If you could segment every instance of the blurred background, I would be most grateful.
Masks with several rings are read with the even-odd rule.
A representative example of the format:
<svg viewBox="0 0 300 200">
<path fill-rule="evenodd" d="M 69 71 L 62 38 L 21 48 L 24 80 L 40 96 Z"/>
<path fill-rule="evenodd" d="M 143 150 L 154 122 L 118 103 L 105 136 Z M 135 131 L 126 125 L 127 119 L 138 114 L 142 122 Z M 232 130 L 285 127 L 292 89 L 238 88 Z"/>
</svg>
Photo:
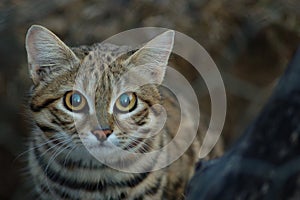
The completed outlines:
<svg viewBox="0 0 300 200">
<path fill-rule="evenodd" d="M 226 87 L 228 104 L 227 116 L 223 133 L 226 148 L 241 134 L 247 125 L 257 114 L 271 93 L 274 86 L 300 43 L 300 2 L 296 0 L 166 0 L 55 0 L 51 1 L 37 0 L 0 0 L 0 144 L 0 200 L 11 199 L 21 199 L 25 190 L 20 190 L 22 179 L 21 173 L 23 156 L 16 158 L 24 149 L 29 130 L 27 118 L 24 114 L 25 98 L 31 83 L 27 71 L 27 63 L 24 42 L 27 29 L 33 24 L 40 24 L 51 30 L 70 46 L 74 46 L 99 42 L 115 34 L 129 29 L 147 26 L 164 27 L 184 33 L 199 42 L 209 53 L 219 68 Z M 189 72 L 184 72 L 187 77 L 201 93 L 200 78 Z M 205 95 L 200 96 L 201 105 L 209 115 L 209 96 Z M 182 69 L 187 63 L 179 59 L 173 59 L 174 65 Z"/>
</svg>

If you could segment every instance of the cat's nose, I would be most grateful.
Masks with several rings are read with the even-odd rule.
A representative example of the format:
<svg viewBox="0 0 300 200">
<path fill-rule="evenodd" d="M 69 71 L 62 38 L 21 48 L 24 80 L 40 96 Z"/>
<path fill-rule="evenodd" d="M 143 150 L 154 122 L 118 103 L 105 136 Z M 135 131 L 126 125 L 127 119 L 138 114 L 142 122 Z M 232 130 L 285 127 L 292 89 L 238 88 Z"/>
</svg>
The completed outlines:
<svg viewBox="0 0 300 200">
<path fill-rule="evenodd" d="M 113 131 L 109 128 L 106 128 L 102 129 L 95 129 L 91 131 L 94 136 L 100 141 L 102 142 L 106 140 L 112 133 Z"/>
</svg>

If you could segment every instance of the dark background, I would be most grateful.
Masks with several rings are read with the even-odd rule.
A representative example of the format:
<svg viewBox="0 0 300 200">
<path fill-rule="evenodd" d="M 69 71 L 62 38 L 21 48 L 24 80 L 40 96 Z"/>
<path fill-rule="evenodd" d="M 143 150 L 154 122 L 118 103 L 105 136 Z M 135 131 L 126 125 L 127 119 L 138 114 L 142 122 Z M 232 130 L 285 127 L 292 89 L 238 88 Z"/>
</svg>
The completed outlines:
<svg viewBox="0 0 300 200">
<path fill-rule="evenodd" d="M 17 157 L 24 150 L 29 128 L 24 111 L 24 106 L 26 93 L 31 83 L 27 71 L 26 54 L 24 46 L 25 35 L 28 28 L 33 24 L 40 24 L 50 29 L 69 45 L 73 46 L 98 42 L 118 33 L 129 29 L 147 26 L 153 26 L 169 28 L 184 33 L 198 41 L 209 53 L 218 66 L 223 78 L 227 92 L 228 104 L 227 118 L 223 132 L 226 146 L 229 146 L 256 115 L 265 102 L 300 42 L 300 3 L 296 0 L 209 0 L 194 0 L 186 1 L 173 0 L 112 0 L 108 1 L 60 0 L 49 1 L 35 0 L 13 0 L 9 1 L 0 0 L 0 142 L 0 199 L 21 199 L 24 192 L 20 187 L 22 180 L 20 173 L 24 156 Z M 197 77 L 188 77 L 197 85 Z M 203 100 L 203 106 L 208 105 L 207 96 Z M 180 68 L 182 62 L 175 61 Z"/>
</svg>

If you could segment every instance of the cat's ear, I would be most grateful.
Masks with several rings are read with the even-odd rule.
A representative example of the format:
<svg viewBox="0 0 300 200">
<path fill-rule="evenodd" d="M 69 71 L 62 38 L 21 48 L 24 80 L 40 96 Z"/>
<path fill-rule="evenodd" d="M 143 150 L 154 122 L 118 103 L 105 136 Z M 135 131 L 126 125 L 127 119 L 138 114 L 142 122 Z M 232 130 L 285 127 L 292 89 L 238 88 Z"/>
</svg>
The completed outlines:
<svg viewBox="0 0 300 200">
<path fill-rule="evenodd" d="M 138 71 L 138 66 L 145 66 L 140 69 L 142 70 L 139 74 L 145 78 L 146 80 L 151 79 L 155 83 L 159 84 L 163 81 L 170 54 L 171 54 L 173 48 L 175 31 L 169 30 L 157 36 L 151 40 L 147 43 L 141 48 L 128 58 L 128 61 L 136 66 Z"/>
<path fill-rule="evenodd" d="M 79 60 L 69 47 L 68 47 L 53 33 L 47 29 L 41 26 L 37 25 L 32 25 L 28 31 L 26 37 L 26 46 L 29 68 L 29 72 L 34 84 L 38 84 L 39 82 L 43 80 L 47 77 L 53 77 L 57 74 L 64 69 L 70 69 L 75 64 L 79 63 Z"/>
</svg>

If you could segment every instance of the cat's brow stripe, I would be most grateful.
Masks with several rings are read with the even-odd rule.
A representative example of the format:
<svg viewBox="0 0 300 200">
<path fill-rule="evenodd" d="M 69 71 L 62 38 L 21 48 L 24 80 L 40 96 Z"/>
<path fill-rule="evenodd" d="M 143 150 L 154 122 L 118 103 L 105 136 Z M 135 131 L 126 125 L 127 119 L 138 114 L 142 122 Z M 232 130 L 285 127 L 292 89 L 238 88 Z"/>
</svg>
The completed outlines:
<svg viewBox="0 0 300 200">
<path fill-rule="evenodd" d="M 33 103 L 30 104 L 30 109 L 34 112 L 38 112 L 45 108 L 59 99 L 61 98 L 59 97 L 60 98 L 56 98 L 48 99 L 42 102 L 41 104 L 37 105 Z"/>
</svg>

